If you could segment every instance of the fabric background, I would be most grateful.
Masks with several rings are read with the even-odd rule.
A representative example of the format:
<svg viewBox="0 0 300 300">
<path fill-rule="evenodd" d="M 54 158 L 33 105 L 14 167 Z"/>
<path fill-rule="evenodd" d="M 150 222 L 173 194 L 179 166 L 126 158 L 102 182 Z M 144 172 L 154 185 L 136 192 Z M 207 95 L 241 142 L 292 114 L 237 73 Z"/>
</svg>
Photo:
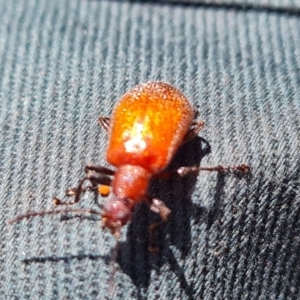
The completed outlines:
<svg viewBox="0 0 300 300">
<path fill-rule="evenodd" d="M 300 2 L 295 0 L 233 1 L 135 1 L 35 0 L 0 0 L 0 198 L 1 202 L 0 299 L 300 299 L 300 204 L 299 187 L 300 165 Z M 97 124 L 98 115 L 109 115 L 118 98 L 132 86 L 150 80 L 161 80 L 173 84 L 183 91 L 201 112 L 200 118 L 207 123 L 200 135 L 210 146 L 198 138 L 181 149 L 171 167 L 197 164 L 206 165 L 250 163 L 252 168 L 251 174 L 247 176 L 202 173 L 198 176 L 153 183 L 150 192 L 162 199 L 173 210 L 169 222 L 158 231 L 159 255 L 153 255 L 147 251 L 149 240 L 147 228 L 156 218 L 144 204 L 137 208 L 131 224 L 124 228 L 115 272 L 111 263 L 115 241 L 111 234 L 100 229 L 97 217 L 84 216 L 63 218 L 59 216 L 36 217 L 10 226 L 5 222 L 20 213 L 53 209 L 52 196 L 63 196 L 64 190 L 77 184 L 86 163 L 105 164 L 106 135 Z M 91 208 L 106 200 L 87 193 L 77 207 Z"/>
<path fill-rule="evenodd" d="M 255 9 L 277 11 L 283 10 L 283 11 L 291 13 L 292 12 L 298 13 L 300 6 L 300 2 L 297 0 L 152 0 L 154 1 L 148 0 L 128 0 L 131 2 L 144 2 L 161 3 L 178 4 L 185 5 L 208 6 L 226 7 L 246 9 Z M 127 0 L 118 0 L 122 2 Z"/>
</svg>

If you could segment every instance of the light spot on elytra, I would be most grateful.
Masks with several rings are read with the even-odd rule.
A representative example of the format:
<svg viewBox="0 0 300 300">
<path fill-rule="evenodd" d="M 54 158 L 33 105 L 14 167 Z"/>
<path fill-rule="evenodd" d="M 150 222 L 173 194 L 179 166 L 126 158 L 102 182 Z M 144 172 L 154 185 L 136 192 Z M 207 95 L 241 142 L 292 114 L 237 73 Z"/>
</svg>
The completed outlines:
<svg viewBox="0 0 300 300">
<path fill-rule="evenodd" d="M 126 151 L 126 152 L 133 153 L 138 153 L 146 149 L 145 132 L 145 124 L 143 123 L 135 123 L 133 127 L 133 128 L 124 132 L 124 138 L 128 140 L 124 143 L 124 144 Z"/>
</svg>

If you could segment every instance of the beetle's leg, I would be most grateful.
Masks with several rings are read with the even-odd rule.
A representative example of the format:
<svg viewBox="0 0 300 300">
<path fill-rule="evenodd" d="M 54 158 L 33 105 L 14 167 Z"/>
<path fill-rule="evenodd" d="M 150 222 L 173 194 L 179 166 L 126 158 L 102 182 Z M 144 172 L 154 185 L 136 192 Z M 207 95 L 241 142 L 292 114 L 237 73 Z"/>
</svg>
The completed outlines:
<svg viewBox="0 0 300 300">
<path fill-rule="evenodd" d="M 109 193 L 105 191 L 107 188 L 111 186 L 112 179 L 108 176 L 103 174 L 99 174 L 97 173 L 95 174 L 94 174 L 87 176 L 88 179 L 92 185 L 90 186 L 88 186 L 82 189 L 81 193 L 83 193 L 87 191 L 94 191 L 98 190 L 99 194 L 103 195 L 107 195 Z M 76 196 L 78 189 L 79 188 L 73 188 L 66 191 L 66 196 Z"/>
<path fill-rule="evenodd" d="M 199 133 L 204 126 L 205 125 L 204 121 L 193 120 L 193 121 L 190 126 L 190 128 L 185 137 L 182 144 L 184 144 L 188 142 L 197 136 L 198 136 Z"/>
<path fill-rule="evenodd" d="M 159 214 L 162 219 L 160 222 L 157 222 L 149 226 L 150 242 L 149 251 L 152 252 L 158 252 L 158 248 L 153 241 L 154 241 L 154 234 L 156 229 L 163 224 L 168 220 L 168 217 L 171 212 L 171 210 L 160 200 L 156 198 L 154 198 L 148 197 L 148 201 L 150 204 L 150 209 L 154 212 L 158 214 Z"/>
<path fill-rule="evenodd" d="M 194 115 L 194 120 L 195 120 L 199 117 L 200 113 L 198 109 L 194 107 L 193 109 Z"/>
<path fill-rule="evenodd" d="M 91 174 L 99 174 L 99 176 L 104 174 L 106 175 L 113 176 L 115 173 L 116 172 L 105 167 L 97 165 L 86 165 L 85 169 L 85 173 L 89 176 L 88 174 L 91 172 Z M 90 187 L 90 190 L 94 190 L 98 189 L 98 193 L 102 196 L 104 197 L 108 196 L 108 195 L 110 191 L 110 187 L 111 179 L 109 183 L 110 184 L 106 184 L 100 183 L 100 186 L 97 182 L 93 187 Z"/>
<path fill-rule="evenodd" d="M 98 189 L 99 194 L 103 196 L 107 196 L 109 192 L 108 188 L 111 184 L 111 178 L 108 176 L 113 176 L 115 172 L 105 167 L 96 165 L 86 165 L 85 170 L 86 176 L 79 183 L 77 188 L 71 188 L 66 191 L 66 197 L 75 196 L 75 200 L 67 203 L 62 201 L 58 198 L 53 198 L 53 203 L 56 205 L 71 205 L 75 203 L 79 202 L 81 194 L 87 191 L 94 191 Z M 86 181 L 90 181 L 92 185 L 84 188 L 83 185 Z"/>
<path fill-rule="evenodd" d="M 77 188 L 72 188 L 66 191 L 66 196 L 75 196 L 74 200 L 70 202 L 66 202 L 68 203 L 62 201 L 58 198 L 53 198 L 53 201 L 54 205 L 71 205 L 76 203 L 79 202 L 81 194 L 87 191 L 92 191 L 97 189 L 99 185 L 108 186 L 112 185 L 111 184 L 111 179 L 108 175 L 97 173 L 92 175 L 84 177 L 79 183 Z M 86 181 L 90 181 L 92 185 L 88 187 L 84 188 L 83 185 Z"/>
<path fill-rule="evenodd" d="M 108 131 L 110 126 L 110 118 L 108 117 L 100 116 L 98 120 L 101 127 L 106 131 Z"/>
<path fill-rule="evenodd" d="M 198 134 L 204 126 L 205 125 L 204 121 L 201 121 L 197 120 L 198 117 L 200 113 L 199 112 L 196 108 L 193 109 L 194 113 L 194 118 L 190 126 L 189 130 L 184 138 L 182 145 L 188 142 L 197 136 L 198 136 Z"/>
<path fill-rule="evenodd" d="M 233 173 L 234 172 L 238 172 L 245 173 L 245 174 L 250 172 L 250 165 L 246 164 L 239 164 L 241 165 L 228 166 L 224 166 L 220 165 L 216 166 L 198 167 L 199 166 L 184 167 L 180 167 L 180 168 L 176 170 L 177 174 L 181 177 L 183 177 L 191 173 L 198 173 L 201 171 L 208 171 L 225 172 L 229 172 Z"/>
<path fill-rule="evenodd" d="M 116 172 L 105 167 L 97 165 L 86 165 L 85 168 L 85 173 L 88 174 L 90 170 L 91 171 L 94 171 L 96 173 L 108 175 L 113 176 L 115 173 Z"/>
<path fill-rule="evenodd" d="M 250 172 L 250 166 L 247 164 L 240 164 L 242 165 L 228 166 L 224 166 L 220 165 L 216 166 L 200 167 L 197 166 L 181 167 L 176 170 L 162 172 L 153 176 L 155 178 L 163 179 L 167 179 L 173 177 L 183 177 L 192 173 L 198 173 L 201 171 L 206 171 L 227 172 L 238 172 L 245 173 L 245 174 Z"/>
</svg>

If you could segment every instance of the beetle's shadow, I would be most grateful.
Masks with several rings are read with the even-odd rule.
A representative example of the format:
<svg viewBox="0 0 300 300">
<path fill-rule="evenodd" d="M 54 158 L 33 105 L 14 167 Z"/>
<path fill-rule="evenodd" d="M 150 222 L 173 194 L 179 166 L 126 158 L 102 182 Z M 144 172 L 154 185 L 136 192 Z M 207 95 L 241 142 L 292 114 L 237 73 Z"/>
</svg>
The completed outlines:
<svg viewBox="0 0 300 300">
<path fill-rule="evenodd" d="M 191 247 L 191 235 L 190 222 L 193 217 L 200 221 L 207 214 L 211 215 L 210 222 L 218 215 L 220 204 L 220 198 L 219 196 L 222 192 L 222 184 L 224 187 L 224 178 L 222 174 L 218 174 L 218 192 L 214 201 L 214 207 L 209 212 L 204 208 L 193 204 L 191 200 L 191 196 L 196 184 L 198 174 L 191 174 L 182 178 L 173 178 L 166 180 L 154 180 L 151 185 L 149 194 L 162 200 L 172 210 L 169 220 L 162 226 L 158 228 L 155 236 L 155 240 L 160 252 L 155 254 L 148 251 L 150 237 L 148 231 L 149 225 L 158 221 L 160 217 L 150 211 L 147 204 L 143 203 L 136 208 L 133 218 L 128 227 L 126 241 L 120 244 L 117 261 L 122 271 L 128 275 L 137 288 L 139 292 L 149 286 L 151 273 L 152 270 L 159 270 L 164 264 L 168 264 L 173 272 L 177 275 L 182 289 L 192 298 L 193 291 L 191 286 L 187 282 L 182 269 L 179 265 L 172 251 L 172 246 L 179 250 L 183 259 L 187 256 Z M 173 170 L 183 166 L 189 166 L 200 165 L 203 157 L 210 153 L 211 148 L 208 142 L 204 138 L 197 137 L 181 147 L 178 151 L 167 170 Z"/>
<path fill-rule="evenodd" d="M 219 214 L 220 200 L 224 185 L 224 175 L 218 172 L 217 181 L 216 192 L 215 196 L 212 200 L 214 204 L 213 208 L 208 211 L 206 208 L 198 206 L 192 203 L 191 196 L 196 184 L 198 174 L 191 174 L 182 178 L 173 178 L 166 180 L 153 180 L 150 187 L 149 194 L 162 200 L 171 210 L 171 214 L 169 220 L 162 226 L 158 228 L 155 237 L 155 241 L 160 251 L 156 254 L 149 252 L 148 248 L 150 240 L 148 226 L 160 220 L 159 216 L 150 211 L 149 207 L 146 203 L 142 203 L 136 207 L 131 221 L 127 229 L 127 235 L 125 241 L 119 243 L 117 256 L 117 262 L 121 272 L 127 274 L 137 288 L 139 300 L 143 298 L 142 293 L 149 287 L 152 270 L 159 272 L 163 265 L 168 264 L 172 272 L 177 275 L 181 287 L 189 298 L 193 299 L 194 290 L 192 286 L 188 284 L 183 271 L 172 251 L 173 246 L 180 252 L 181 259 L 184 259 L 188 254 L 191 247 L 191 234 L 190 223 L 191 219 L 197 219 L 197 222 L 207 222 L 208 226 L 213 223 Z M 189 166 L 200 165 L 202 160 L 211 150 L 210 144 L 203 138 L 197 137 L 181 147 L 170 164 L 167 170 L 174 170 L 184 166 Z M 51 257 L 43 258 L 37 257 L 22 261 L 27 264 L 34 263 L 42 263 L 48 261 L 54 262 L 88 258 L 93 260 L 102 259 L 109 265 L 114 258 L 114 254 L 109 254 L 102 256 L 88 255 L 84 255 L 61 257 Z M 81 216 L 62 216 L 62 220 L 72 219 L 78 217 L 94 221 L 98 218 L 91 216 L 79 215 Z M 95 194 L 95 203 L 98 204 L 98 196 Z"/>
</svg>

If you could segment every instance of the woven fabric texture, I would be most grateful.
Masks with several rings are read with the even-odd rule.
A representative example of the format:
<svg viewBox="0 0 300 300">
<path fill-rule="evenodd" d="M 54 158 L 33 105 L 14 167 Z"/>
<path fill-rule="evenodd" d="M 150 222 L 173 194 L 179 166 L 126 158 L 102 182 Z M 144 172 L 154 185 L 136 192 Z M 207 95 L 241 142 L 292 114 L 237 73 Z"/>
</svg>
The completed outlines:
<svg viewBox="0 0 300 300">
<path fill-rule="evenodd" d="M 300 183 L 300 14 L 277 11 L 213 5 L 188 5 L 154 2 L 62 0 L 0 0 L 0 212 L 0 299 L 300 299 Z M 148 226 L 158 219 L 144 203 L 136 208 L 132 222 L 123 229 L 117 260 L 113 265 L 115 240 L 109 232 L 101 230 L 98 216 L 55 215 L 31 218 L 9 226 L 6 221 L 24 212 L 52 210 L 52 196 L 63 197 L 65 190 L 77 184 L 84 174 L 84 166 L 89 163 L 105 165 L 106 134 L 97 123 L 99 115 L 109 116 L 115 103 L 124 92 L 135 85 L 150 80 L 165 81 L 178 87 L 200 111 L 200 117 L 206 124 L 200 135 L 207 143 L 198 138 L 181 148 L 171 167 L 199 164 L 208 165 L 249 163 L 253 169 L 249 175 L 203 173 L 185 178 L 153 182 L 149 193 L 162 199 L 172 211 L 170 220 L 157 231 L 157 240 L 161 251 L 156 255 L 148 252 L 149 241 Z M 94 208 L 106 199 L 86 193 L 76 208 Z M 288 0 L 279 3 L 299 6 L 299 2 Z"/>
<path fill-rule="evenodd" d="M 274 10 L 275 11 L 284 11 L 290 13 L 299 13 L 300 6 L 300 2 L 297 0 L 128 0 L 131 2 L 150 2 L 175 4 L 188 5 L 196 5 L 200 6 L 207 5 L 214 6 L 223 7 L 239 8 L 244 10 L 251 9 L 257 9 L 270 11 Z M 129 1 L 127 0 L 117 0 L 120 1 Z"/>
</svg>

